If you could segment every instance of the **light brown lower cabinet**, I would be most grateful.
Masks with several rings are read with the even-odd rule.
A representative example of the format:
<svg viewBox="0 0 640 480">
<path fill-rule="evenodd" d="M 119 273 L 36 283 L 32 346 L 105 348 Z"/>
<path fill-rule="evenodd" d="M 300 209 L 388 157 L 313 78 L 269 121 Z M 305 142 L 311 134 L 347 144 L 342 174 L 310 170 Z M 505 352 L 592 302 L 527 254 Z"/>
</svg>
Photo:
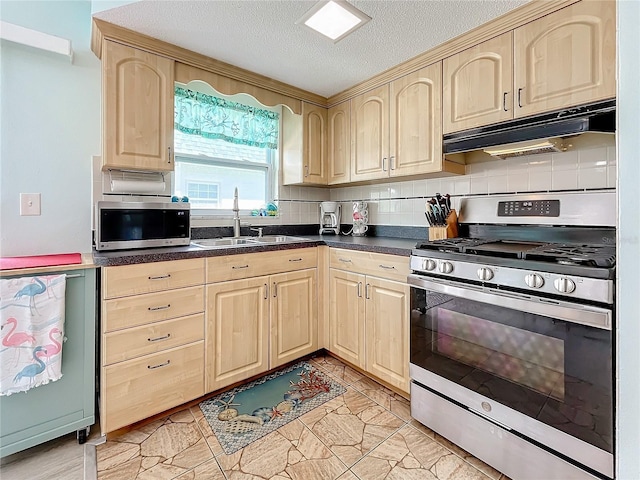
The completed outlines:
<svg viewBox="0 0 640 480">
<path fill-rule="evenodd" d="M 330 292 L 329 351 L 404 392 L 409 393 L 409 286 L 403 283 L 362 274 L 358 274 L 332 268 L 330 272 Z"/>
<path fill-rule="evenodd" d="M 311 268 L 266 276 L 216 283 L 207 286 L 207 309 L 206 386 L 206 391 L 210 392 L 243 380 L 294 360 L 317 350 L 317 268 Z M 249 264 L 261 259 L 248 257 Z"/>
</svg>

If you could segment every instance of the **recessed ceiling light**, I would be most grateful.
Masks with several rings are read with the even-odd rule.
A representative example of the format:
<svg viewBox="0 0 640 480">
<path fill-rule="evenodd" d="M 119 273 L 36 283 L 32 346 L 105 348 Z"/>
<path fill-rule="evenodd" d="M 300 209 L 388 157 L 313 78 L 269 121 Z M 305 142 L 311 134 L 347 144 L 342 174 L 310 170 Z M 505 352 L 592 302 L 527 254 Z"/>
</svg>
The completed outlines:
<svg viewBox="0 0 640 480">
<path fill-rule="evenodd" d="M 354 31 L 361 26 L 368 22 L 371 18 L 350 4 L 343 0 L 323 0 L 314 5 L 296 24 L 303 24 L 329 38 L 336 43 L 343 38 Z"/>
</svg>

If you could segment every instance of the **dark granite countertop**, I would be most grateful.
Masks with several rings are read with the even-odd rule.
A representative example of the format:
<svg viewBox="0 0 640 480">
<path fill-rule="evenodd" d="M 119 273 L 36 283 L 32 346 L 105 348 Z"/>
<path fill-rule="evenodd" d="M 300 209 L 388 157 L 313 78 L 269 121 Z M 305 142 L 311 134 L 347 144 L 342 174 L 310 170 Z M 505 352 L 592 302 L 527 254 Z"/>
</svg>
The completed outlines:
<svg viewBox="0 0 640 480">
<path fill-rule="evenodd" d="M 385 237 L 361 237 L 329 235 L 307 235 L 303 237 L 308 241 L 292 243 L 261 245 L 246 245 L 235 247 L 206 249 L 192 245 L 180 247 L 168 247 L 118 251 L 100 252 L 94 250 L 93 258 L 95 266 L 116 266 L 185 259 L 251 253 L 326 245 L 333 247 L 405 256 L 409 256 L 418 240 L 405 238 Z"/>
</svg>

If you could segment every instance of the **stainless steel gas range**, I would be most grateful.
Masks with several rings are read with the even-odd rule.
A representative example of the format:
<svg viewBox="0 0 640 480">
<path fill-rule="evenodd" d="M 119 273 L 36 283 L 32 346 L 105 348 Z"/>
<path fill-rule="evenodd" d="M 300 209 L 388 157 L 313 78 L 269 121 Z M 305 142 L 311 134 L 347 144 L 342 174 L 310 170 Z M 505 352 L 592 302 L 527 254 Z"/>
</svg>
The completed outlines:
<svg viewBox="0 0 640 480">
<path fill-rule="evenodd" d="M 410 336 L 411 416 L 514 479 L 613 478 L 613 409 L 612 330 L 615 325 L 614 297 L 616 192 L 606 192 L 475 197 L 462 200 L 459 215 L 461 238 L 419 243 L 411 255 L 411 323 Z"/>
</svg>

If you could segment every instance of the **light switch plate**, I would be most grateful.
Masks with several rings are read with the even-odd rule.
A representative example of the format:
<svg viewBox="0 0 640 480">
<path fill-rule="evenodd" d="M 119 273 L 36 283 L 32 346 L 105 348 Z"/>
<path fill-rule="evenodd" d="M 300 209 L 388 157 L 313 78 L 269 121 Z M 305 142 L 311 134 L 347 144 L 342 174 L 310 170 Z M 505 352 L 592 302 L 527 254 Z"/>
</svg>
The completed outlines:
<svg viewBox="0 0 640 480">
<path fill-rule="evenodd" d="M 41 215 L 41 193 L 20 193 L 20 216 L 37 216 Z"/>
</svg>

